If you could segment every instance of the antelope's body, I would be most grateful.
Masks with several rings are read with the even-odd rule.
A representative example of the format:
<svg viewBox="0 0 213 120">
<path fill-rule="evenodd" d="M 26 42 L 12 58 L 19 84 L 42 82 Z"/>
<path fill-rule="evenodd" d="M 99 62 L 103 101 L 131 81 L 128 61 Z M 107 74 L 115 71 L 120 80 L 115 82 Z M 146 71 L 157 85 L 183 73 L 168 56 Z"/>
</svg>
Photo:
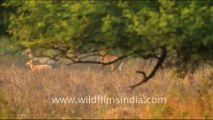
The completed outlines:
<svg viewBox="0 0 213 120">
<path fill-rule="evenodd" d="M 57 67 L 59 65 L 57 61 L 48 57 L 35 57 L 31 49 L 29 49 L 25 50 L 22 54 L 28 54 L 28 55 L 31 61 L 32 60 L 34 62 L 41 64 L 48 65 L 53 67 Z"/>
<path fill-rule="evenodd" d="M 40 71 L 53 69 L 53 67 L 48 65 L 34 65 L 32 60 L 29 61 L 25 64 L 28 65 L 32 71 Z"/>
<path fill-rule="evenodd" d="M 115 55 L 110 55 L 105 52 L 106 51 L 101 50 L 99 54 L 100 56 L 100 62 L 103 63 L 108 63 L 116 60 L 120 58 L 119 57 Z M 111 72 L 112 70 L 113 72 L 116 68 L 117 66 L 119 69 L 119 71 L 121 71 L 123 63 L 120 61 L 119 61 L 118 65 L 115 65 L 114 63 L 110 65 Z"/>
</svg>

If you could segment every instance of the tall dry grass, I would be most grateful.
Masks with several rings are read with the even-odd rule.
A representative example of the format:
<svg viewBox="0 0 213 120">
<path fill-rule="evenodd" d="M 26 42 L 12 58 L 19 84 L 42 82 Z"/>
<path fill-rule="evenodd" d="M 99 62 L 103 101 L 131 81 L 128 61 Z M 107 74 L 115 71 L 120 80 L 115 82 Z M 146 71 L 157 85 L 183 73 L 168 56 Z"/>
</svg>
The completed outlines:
<svg viewBox="0 0 213 120">
<path fill-rule="evenodd" d="M 51 71 L 41 72 L 31 72 L 28 68 L 23 65 L 8 64 L 7 62 L 1 62 L 0 67 L 0 86 L 1 92 L 7 101 L 8 107 L 7 117 L 12 118 L 121 118 L 197 118 L 213 118 L 213 93 L 212 95 L 213 69 L 207 65 L 201 68 L 196 72 L 193 78 L 179 78 L 175 76 L 172 69 L 168 69 L 160 70 L 154 78 L 149 82 L 135 89 L 134 91 L 130 92 L 125 91 L 126 86 L 139 82 L 142 76 L 135 73 L 136 69 L 150 70 L 150 65 L 147 63 L 141 63 L 133 61 L 125 64 L 122 72 L 117 71 L 112 73 L 105 69 L 99 68 L 98 66 L 82 65 L 75 65 L 71 67 L 62 66 L 61 68 L 58 68 Z M 99 103 L 95 104 L 53 104 L 51 97 L 73 97 L 77 98 L 89 96 L 98 95 L 105 95 L 109 97 L 119 97 L 117 96 L 127 97 L 136 96 L 145 98 L 150 97 L 167 97 L 167 103 L 163 104 L 103 104 Z"/>
</svg>

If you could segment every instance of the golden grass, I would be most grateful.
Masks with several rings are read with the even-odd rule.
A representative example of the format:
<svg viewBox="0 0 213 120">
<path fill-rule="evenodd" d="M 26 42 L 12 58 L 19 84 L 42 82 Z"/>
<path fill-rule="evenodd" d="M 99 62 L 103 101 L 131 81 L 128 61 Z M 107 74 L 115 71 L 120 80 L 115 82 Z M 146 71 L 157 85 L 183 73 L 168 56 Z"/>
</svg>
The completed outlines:
<svg viewBox="0 0 213 120">
<path fill-rule="evenodd" d="M 98 66 L 89 67 L 81 65 L 77 65 L 72 67 L 63 67 L 55 69 L 51 71 L 33 73 L 23 65 L 16 65 L 6 64 L 2 62 L 0 65 L 0 80 L 1 92 L 8 103 L 8 108 L 7 117 L 12 118 L 127 118 L 186 118 L 213 118 L 213 96 L 212 87 L 213 77 L 212 73 L 213 69 L 208 66 L 201 68 L 196 73 L 192 79 L 187 78 L 183 79 L 174 76 L 172 69 L 160 70 L 156 76 L 149 82 L 137 88 L 130 93 L 125 91 L 126 86 L 131 85 L 139 81 L 142 76 L 135 73 L 135 70 L 140 67 L 145 70 L 149 71 L 150 66 L 145 63 L 141 66 L 129 63 L 125 65 L 122 72 L 117 71 L 112 73 L 97 67 Z M 151 97 L 167 97 L 167 103 L 163 104 L 103 104 L 99 103 L 95 104 L 53 104 L 51 97 L 74 97 L 76 98 L 88 96 L 89 95 L 105 95 L 109 97 L 116 97 L 120 96 L 125 97 L 131 97 L 132 95 L 141 96 L 144 98 Z M 3 109 L 1 106 L 1 112 Z"/>
</svg>

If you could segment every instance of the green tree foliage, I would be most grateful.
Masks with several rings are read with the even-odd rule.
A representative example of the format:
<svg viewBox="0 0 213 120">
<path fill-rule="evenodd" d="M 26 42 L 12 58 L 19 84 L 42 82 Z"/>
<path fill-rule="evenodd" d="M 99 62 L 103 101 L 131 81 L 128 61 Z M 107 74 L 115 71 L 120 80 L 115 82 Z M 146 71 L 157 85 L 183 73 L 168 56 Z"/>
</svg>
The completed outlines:
<svg viewBox="0 0 213 120">
<path fill-rule="evenodd" d="M 9 40 L 8 42 L 8 38 L 11 37 L 9 32 L 8 29 L 10 22 L 10 16 L 14 11 L 15 13 L 16 8 L 13 6 L 6 6 L 2 5 L 7 1 L 5 0 L 0 0 L 0 56 L 6 53 L 10 53 L 14 50 L 17 49 L 17 46 L 14 46 L 12 43 L 11 45 Z M 6 46 L 8 47 L 5 47 Z"/>
<path fill-rule="evenodd" d="M 181 70 L 190 68 L 199 64 L 200 62 L 211 61 L 213 57 L 213 6 L 213 2 L 211 0 L 199 1 L 170 1 L 162 0 L 124 1 L 97 1 L 93 0 L 89 1 L 65 1 L 61 0 L 37 1 L 9 1 L 9 0 L 4 3 L 4 7 L 14 7 L 18 9 L 10 16 L 10 23 L 8 31 L 12 36 L 11 40 L 15 46 L 22 48 L 51 49 L 54 49 L 60 51 L 59 58 L 64 57 L 71 59 L 67 54 L 74 53 L 78 55 L 84 53 L 98 52 L 99 50 L 103 49 L 110 53 L 116 54 L 120 56 L 119 60 L 128 57 L 139 57 L 147 59 L 156 58 L 157 62 L 153 69 L 153 71 L 148 75 L 141 71 L 137 72 L 143 74 L 145 82 L 149 80 L 163 63 L 166 63 L 175 66 Z M 83 63 L 89 61 L 76 60 L 75 63 Z M 89 62 L 92 63 L 101 63 L 99 62 Z M 108 63 L 110 64 L 117 61 L 115 61 Z"/>
<path fill-rule="evenodd" d="M 0 35 L 5 35 L 6 33 L 7 28 L 9 23 L 8 19 L 8 15 L 7 12 L 9 11 L 7 7 L 3 7 L 2 4 L 6 1 L 0 0 L 0 12 L 1 10 L 0 15 L 0 27 L 1 27 L 0 31 Z"/>
</svg>

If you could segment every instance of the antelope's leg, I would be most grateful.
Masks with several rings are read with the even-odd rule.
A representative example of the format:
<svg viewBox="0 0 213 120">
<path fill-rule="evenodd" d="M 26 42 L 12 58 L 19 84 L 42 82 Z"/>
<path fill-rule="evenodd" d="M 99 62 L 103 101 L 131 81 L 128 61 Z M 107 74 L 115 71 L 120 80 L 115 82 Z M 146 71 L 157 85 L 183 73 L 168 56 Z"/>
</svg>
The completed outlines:
<svg viewBox="0 0 213 120">
<path fill-rule="evenodd" d="M 123 62 L 120 62 L 119 67 L 119 71 L 121 71 L 122 70 Z"/>
<path fill-rule="evenodd" d="M 115 70 L 115 66 L 116 65 L 112 64 L 110 66 L 111 71 L 113 72 Z"/>
</svg>

